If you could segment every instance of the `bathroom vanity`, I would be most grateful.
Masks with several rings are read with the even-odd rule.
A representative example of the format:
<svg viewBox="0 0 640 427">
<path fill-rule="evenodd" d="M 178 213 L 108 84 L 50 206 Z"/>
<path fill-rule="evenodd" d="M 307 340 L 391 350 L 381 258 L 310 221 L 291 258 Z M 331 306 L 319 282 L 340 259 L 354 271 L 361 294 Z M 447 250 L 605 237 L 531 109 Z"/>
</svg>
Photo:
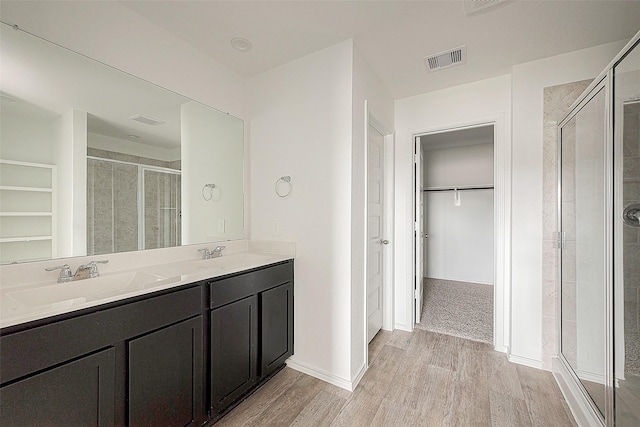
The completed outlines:
<svg viewBox="0 0 640 427">
<path fill-rule="evenodd" d="M 147 268 L 134 274 L 113 276 L 132 282 L 118 298 L 111 293 L 105 298 L 82 303 L 60 313 L 63 300 L 48 305 L 57 314 L 49 316 L 40 306 L 39 318 L 15 324 L 5 318 L 0 334 L 0 422 L 3 426 L 46 425 L 112 425 L 197 426 L 216 420 L 241 399 L 285 365 L 285 360 L 293 354 L 293 261 L 291 257 L 248 254 L 236 254 L 226 258 L 172 263 Z M 10 309 L 8 304 L 30 289 L 21 289 L 2 292 L 3 311 Z M 135 275 L 151 275 L 152 270 L 159 274 L 152 285 L 136 282 Z M 73 285 L 82 282 L 89 286 L 94 278 L 49 286 Z M 180 275 L 163 279 L 162 273 L 183 271 Z"/>
</svg>

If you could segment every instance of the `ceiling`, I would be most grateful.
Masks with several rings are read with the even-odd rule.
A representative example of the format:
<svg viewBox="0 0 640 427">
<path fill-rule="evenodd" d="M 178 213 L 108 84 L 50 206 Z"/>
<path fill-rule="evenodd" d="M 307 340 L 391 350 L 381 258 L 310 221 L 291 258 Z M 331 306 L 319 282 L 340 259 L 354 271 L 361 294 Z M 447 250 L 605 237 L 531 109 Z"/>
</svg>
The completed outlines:
<svg viewBox="0 0 640 427">
<path fill-rule="evenodd" d="M 640 28 L 640 0 L 591 0 L 537 1 L 509 0 L 471 15 L 465 15 L 463 0 L 423 1 L 183 1 L 121 1 L 124 7 L 186 41 L 244 77 L 250 77 L 351 37 L 394 100 L 508 73 L 513 65 L 610 42 L 630 39 Z M 431 73 L 425 72 L 422 57 L 467 44 L 468 56 L 466 64 Z M 250 52 L 238 52 L 231 47 L 230 40 L 238 35 L 251 41 L 253 48 Z"/>
</svg>

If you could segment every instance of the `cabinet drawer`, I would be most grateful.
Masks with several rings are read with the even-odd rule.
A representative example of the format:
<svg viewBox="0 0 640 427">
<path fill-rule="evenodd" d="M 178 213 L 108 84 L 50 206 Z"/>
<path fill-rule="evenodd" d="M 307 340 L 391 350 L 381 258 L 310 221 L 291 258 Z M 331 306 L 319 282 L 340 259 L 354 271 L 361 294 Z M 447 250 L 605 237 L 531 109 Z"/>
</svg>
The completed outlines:
<svg viewBox="0 0 640 427">
<path fill-rule="evenodd" d="M 31 373 L 66 361 L 150 331 L 201 314 L 201 287 L 194 287 L 106 309 L 0 337 L 0 385 Z"/>
<path fill-rule="evenodd" d="M 213 309 L 227 304 L 285 283 L 293 281 L 293 261 L 287 261 L 287 262 L 251 272 L 245 273 L 215 281 L 209 282 L 210 290 L 210 308 Z"/>
</svg>

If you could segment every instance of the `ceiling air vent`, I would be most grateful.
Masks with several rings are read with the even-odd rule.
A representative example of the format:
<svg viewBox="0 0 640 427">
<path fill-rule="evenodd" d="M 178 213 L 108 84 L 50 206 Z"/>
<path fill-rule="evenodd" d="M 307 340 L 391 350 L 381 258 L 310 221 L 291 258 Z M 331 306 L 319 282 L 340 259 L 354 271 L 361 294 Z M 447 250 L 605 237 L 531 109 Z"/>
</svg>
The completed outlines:
<svg viewBox="0 0 640 427">
<path fill-rule="evenodd" d="M 164 121 L 147 116 L 140 114 L 136 114 L 138 115 L 131 116 L 130 119 L 147 125 L 155 126 L 160 125 L 165 123 Z"/>
<path fill-rule="evenodd" d="M 466 63 L 467 55 L 467 49 L 466 45 L 448 51 L 442 52 L 422 58 L 428 73 L 457 65 L 461 65 Z"/>
<path fill-rule="evenodd" d="M 470 15 L 480 11 L 497 5 L 506 1 L 507 0 L 464 0 L 464 10 L 466 15 Z"/>
</svg>

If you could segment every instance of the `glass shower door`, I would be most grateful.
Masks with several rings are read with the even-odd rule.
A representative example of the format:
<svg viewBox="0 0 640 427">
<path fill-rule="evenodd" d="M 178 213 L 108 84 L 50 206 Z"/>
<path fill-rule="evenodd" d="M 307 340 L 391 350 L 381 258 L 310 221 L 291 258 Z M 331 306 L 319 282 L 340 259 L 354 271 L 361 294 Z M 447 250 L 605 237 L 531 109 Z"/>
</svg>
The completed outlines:
<svg viewBox="0 0 640 427">
<path fill-rule="evenodd" d="M 604 420 L 607 397 L 606 346 L 607 233 L 607 224 L 606 133 L 605 91 L 603 83 L 594 89 L 591 96 L 586 99 L 576 113 L 561 125 L 559 154 L 560 158 L 560 233 L 561 333 L 561 352 L 582 386 L 584 393 L 590 397 L 594 407 Z"/>
<path fill-rule="evenodd" d="M 181 178 L 179 173 L 142 168 L 142 194 L 144 198 L 144 209 L 141 213 L 141 228 L 145 232 L 140 240 L 144 245 L 141 249 L 150 249 L 177 246 L 181 243 L 181 226 L 180 210 L 181 202 L 180 198 Z"/>
<path fill-rule="evenodd" d="M 628 427 L 640 425 L 640 312 L 639 308 L 640 284 L 640 98 L 640 49 L 637 44 L 614 68 L 614 147 L 616 166 L 614 170 L 615 187 L 614 216 L 614 335 L 615 414 L 616 426 Z"/>
</svg>

